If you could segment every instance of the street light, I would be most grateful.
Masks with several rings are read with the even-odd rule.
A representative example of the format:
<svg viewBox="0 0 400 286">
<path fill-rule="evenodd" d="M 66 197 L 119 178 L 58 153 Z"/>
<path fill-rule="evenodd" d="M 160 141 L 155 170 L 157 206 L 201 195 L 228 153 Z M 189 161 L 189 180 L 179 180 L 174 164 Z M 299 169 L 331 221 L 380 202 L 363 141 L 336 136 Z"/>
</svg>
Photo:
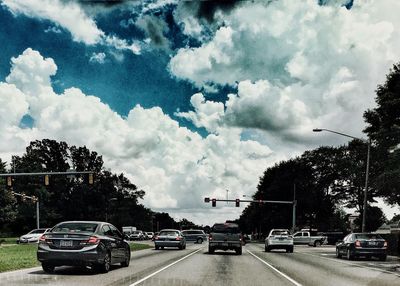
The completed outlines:
<svg viewBox="0 0 400 286">
<path fill-rule="evenodd" d="M 356 137 L 343 133 L 327 129 L 321 128 L 316 128 L 312 130 L 314 131 L 312 132 L 320 132 L 325 131 L 329 132 L 350 138 L 359 140 L 367 144 L 367 154 L 365 182 L 364 197 L 363 205 L 362 224 L 362 232 L 365 232 L 366 220 L 367 199 L 368 189 L 369 169 L 370 159 L 370 155 L 371 139 L 366 140 L 366 139 Z"/>
</svg>

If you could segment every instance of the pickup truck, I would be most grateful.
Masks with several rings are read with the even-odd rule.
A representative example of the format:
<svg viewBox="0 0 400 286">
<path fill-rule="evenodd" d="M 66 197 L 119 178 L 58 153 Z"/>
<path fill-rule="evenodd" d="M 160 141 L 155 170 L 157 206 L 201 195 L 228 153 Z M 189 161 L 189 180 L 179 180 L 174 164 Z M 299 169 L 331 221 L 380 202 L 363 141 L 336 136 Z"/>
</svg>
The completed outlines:
<svg viewBox="0 0 400 286">
<path fill-rule="evenodd" d="M 242 255 L 242 237 L 241 233 L 237 224 L 231 223 L 216 223 L 211 229 L 209 236 L 209 254 L 213 254 L 217 250 L 235 250 L 237 255 Z"/>
<path fill-rule="evenodd" d="M 299 231 L 301 232 L 296 232 L 293 236 L 293 240 L 294 244 L 303 244 L 316 247 L 319 246 L 320 246 L 325 242 L 326 238 L 325 236 L 317 235 L 313 235 L 309 232 L 307 231 Z"/>
</svg>

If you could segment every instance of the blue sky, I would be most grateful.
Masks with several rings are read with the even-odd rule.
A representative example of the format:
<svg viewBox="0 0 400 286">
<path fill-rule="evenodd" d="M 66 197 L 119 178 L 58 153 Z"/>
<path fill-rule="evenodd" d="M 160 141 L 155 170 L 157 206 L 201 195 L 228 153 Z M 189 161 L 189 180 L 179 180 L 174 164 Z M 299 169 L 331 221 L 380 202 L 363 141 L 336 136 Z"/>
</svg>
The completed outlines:
<svg viewBox="0 0 400 286">
<path fill-rule="evenodd" d="M 176 217 L 186 217 L 203 224 L 207 221 L 202 198 L 206 196 L 225 196 L 228 188 L 235 197 L 254 194 L 260 176 L 267 167 L 320 145 L 335 145 L 344 143 L 345 139 L 334 136 L 317 136 L 310 131 L 316 127 L 327 128 L 361 136 L 364 125 L 362 115 L 365 110 L 374 106 L 374 91 L 390 68 L 400 57 L 400 22 L 398 18 L 399 1 L 331 0 L 229 1 L 225 3 L 168 0 L 140 1 L 120 1 L 120 5 L 103 5 L 74 0 L 2 0 L 0 7 L 0 127 L 5 131 L 0 134 L 0 157 L 7 161 L 12 154 L 21 154 L 30 140 L 46 138 L 66 141 L 71 144 L 84 145 L 103 154 L 107 168 L 124 173 L 146 193 L 144 204 L 156 210 L 169 211 Z M 237 218 L 238 210 L 227 207 L 212 210 L 217 218 Z"/>
</svg>

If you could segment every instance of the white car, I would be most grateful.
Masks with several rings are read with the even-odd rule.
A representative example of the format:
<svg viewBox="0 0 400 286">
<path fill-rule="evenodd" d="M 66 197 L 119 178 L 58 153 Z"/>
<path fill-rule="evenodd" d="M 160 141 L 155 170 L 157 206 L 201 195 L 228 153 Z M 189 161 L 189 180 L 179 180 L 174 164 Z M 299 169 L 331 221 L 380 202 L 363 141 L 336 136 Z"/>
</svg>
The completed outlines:
<svg viewBox="0 0 400 286">
<path fill-rule="evenodd" d="M 146 232 L 147 234 L 147 239 L 152 239 L 154 235 L 154 232 Z"/>
<path fill-rule="evenodd" d="M 288 229 L 272 229 L 269 234 L 267 238 L 265 240 L 265 251 L 268 252 L 273 249 L 285 249 L 287 253 L 288 252 L 292 253 L 294 248 L 293 237 L 290 233 Z"/>
<path fill-rule="evenodd" d="M 17 243 L 38 243 L 39 239 L 41 236 L 51 230 L 49 229 L 51 228 L 38 228 L 40 229 L 35 229 L 26 234 L 21 236 L 17 241 Z"/>
</svg>

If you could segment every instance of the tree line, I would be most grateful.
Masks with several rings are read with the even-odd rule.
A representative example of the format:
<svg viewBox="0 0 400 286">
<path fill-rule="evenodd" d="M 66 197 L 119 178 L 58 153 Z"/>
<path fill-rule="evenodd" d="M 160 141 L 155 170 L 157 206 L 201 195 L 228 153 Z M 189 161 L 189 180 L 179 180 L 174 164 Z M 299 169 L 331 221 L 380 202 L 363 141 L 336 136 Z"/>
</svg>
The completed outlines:
<svg viewBox="0 0 400 286">
<path fill-rule="evenodd" d="M 348 216 L 344 211 L 344 207 L 356 209 L 359 214 L 363 214 L 363 206 L 366 164 L 367 144 L 359 140 L 353 140 L 342 146 L 336 147 L 320 147 L 314 150 L 304 152 L 301 156 L 277 164 L 267 169 L 260 179 L 256 192 L 252 198 L 256 200 L 293 200 L 294 191 L 296 187 L 297 213 L 296 224 L 299 228 L 304 227 L 316 228 L 322 231 L 334 230 L 349 231 Z M 380 207 L 370 205 L 375 202 L 375 198 L 383 198 L 389 205 L 400 206 L 400 64 L 396 64 L 390 71 L 384 84 L 378 86 L 375 100 L 378 107 L 364 111 L 364 119 L 366 126 L 363 131 L 371 141 L 371 148 L 369 182 L 366 231 L 374 231 L 387 220 Z M 257 232 L 265 233 L 272 228 L 277 227 L 292 228 L 292 207 L 279 205 L 251 203 L 243 212 L 238 221 L 241 227 L 246 233 Z M 360 230 L 361 224 L 361 216 L 355 221 L 356 225 L 355 230 Z"/>
<path fill-rule="evenodd" d="M 38 197 L 40 204 L 40 227 L 50 227 L 61 221 L 70 220 L 84 220 L 107 221 L 119 227 L 126 226 L 133 226 L 146 231 L 156 231 L 163 228 L 197 227 L 195 224 L 185 219 L 178 221 L 174 220 L 167 212 L 155 212 L 139 203 L 146 193 L 142 191 L 123 174 L 115 174 L 105 168 L 102 156 L 86 147 L 69 146 L 66 142 L 45 139 L 31 142 L 22 156 L 14 156 L 9 170 L 7 170 L 7 164 L 0 159 L 0 173 L 5 173 L 10 171 L 20 173 L 47 172 L 66 172 L 71 169 L 78 171 L 93 171 L 94 177 L 93 184 L 88 184 L 87 174 L 69 176 L 59 175 L 50 175 L 50 183 L 47 187 L 42 176 L 15 177 L 11 189 L 6 187 L 5 178 L 0 178 L 0 233 L 4 235 L 18 235 L 26 232 L 36 227 L 36 206 L 28 200 L 13 196 L 12 191 Z"/>
</svg>

